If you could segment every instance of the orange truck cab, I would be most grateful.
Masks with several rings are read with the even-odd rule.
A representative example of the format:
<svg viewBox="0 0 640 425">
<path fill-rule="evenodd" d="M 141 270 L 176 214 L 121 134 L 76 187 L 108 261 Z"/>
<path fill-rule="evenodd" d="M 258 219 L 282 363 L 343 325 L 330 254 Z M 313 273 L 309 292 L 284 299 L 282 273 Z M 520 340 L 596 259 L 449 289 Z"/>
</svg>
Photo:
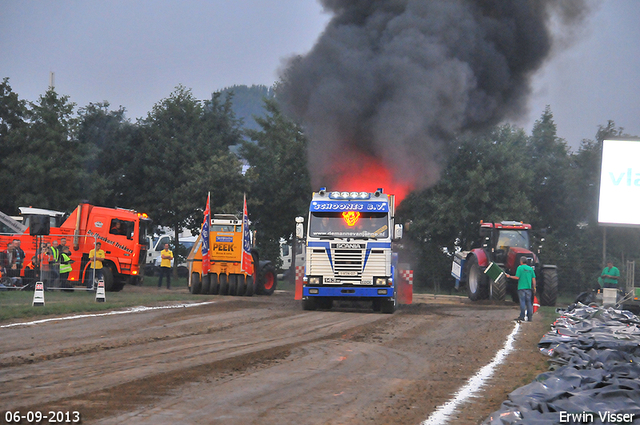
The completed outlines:
<svg viewBox="0 0 640 425">
<path fill-rule="evenodd" d="M 20 208 L 23 224 L 27 229 L 22 233 L 0 235 L 0 250 L 6 250 L 8 243 L 18 238 L 25 253 L 24 265 L 29 262 L 45 242 L 49 244 L 57 241 L 70 247 L 71 270 L 64 285 L 69 288 L 85 286 L 93 277 L 89 256 L 89 252 L 93 249 L 95 242 L 101 242 L 101 248 L 105 253 L 105 258 L 102 262 L 105 287 L 106 291 L 120 291 L 126 283 L 138 285 L 143 281 L 143 273 L 147 247 L 147 230 L 151 223 L 146 214 L 127 209 L 99 207 L 83 202 L 68 216 L 62 212 L 32 208 Z M 48 217 L 50 222 L 46 223 L 47 232 L 31 231 L 37 227 L 42 228 L 43 217 Z M 40 233 L 36 237 L 33 233 Z M 21 276 L 25 273 L 24 267 Z"/>
</svg>

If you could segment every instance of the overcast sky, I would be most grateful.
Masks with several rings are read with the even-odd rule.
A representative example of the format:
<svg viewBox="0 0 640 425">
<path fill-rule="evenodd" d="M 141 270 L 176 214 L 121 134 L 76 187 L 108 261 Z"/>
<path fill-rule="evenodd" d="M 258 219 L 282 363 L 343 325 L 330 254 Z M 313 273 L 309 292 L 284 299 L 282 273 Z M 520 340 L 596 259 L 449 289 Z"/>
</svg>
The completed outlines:
<svg viewBox="0 0 640 425">
<path fill-rule="evenodd" d="M 12 88 L 23 100 L 34 101 L 48 89 L 50 72 L 55 72 L 55 90 L 81 107 L 93 102 L 109 101 L 113 109 L 123 105 L 132 119 L 146 116 L 154 104 L 168 96 L 179 83 L 190 88 L 198 99 L 208 99 L 212 92 L 236 84 L 273 84 L 283 59 L 295 54 L 304 54 L 310 49 L 330 18 L 315 0 L 189 0 L 173 1 L 95 0 L 73 1 L 0 0 L 0 78 L 9 77 Z M 593 139 L 598 125 L 612 119 L 631 134 L 640 135 L 640 0 L 604 0 L 590 18 L 583 32 L 570 48 L 559 53 L 536 75 L 529 115 L 514 123 L 529 131 L 548 103 L 551 107 L 560 135 L 576 150 L 583 138 Z"/>
</svg>

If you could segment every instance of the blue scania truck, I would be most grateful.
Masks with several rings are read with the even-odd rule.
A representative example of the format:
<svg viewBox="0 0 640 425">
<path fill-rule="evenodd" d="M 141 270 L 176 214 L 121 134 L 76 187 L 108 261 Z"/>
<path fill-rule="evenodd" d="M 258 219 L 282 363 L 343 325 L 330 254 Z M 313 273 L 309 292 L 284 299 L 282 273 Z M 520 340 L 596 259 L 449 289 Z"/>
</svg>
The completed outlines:
<svg viewBox="0 0 640 425">
<path fill-rule="evenodd" d="M 392 241 L 402 238 L 402 226 L 394 223 L 394 195 L 384 193 L 382 189 L 371 192 L 350 192 L 328 191 L 322 187 L 318 192 L 314 193 L 310 204 L 306 237 L 305 274 L 303 280 L 302 302 L 304 310 L 331 309 L 334 300 L 370 300 L 375 311 L 391 314 L 396 310 L 397 300 L 397 254 L 392 252 Z"/>
</svg>

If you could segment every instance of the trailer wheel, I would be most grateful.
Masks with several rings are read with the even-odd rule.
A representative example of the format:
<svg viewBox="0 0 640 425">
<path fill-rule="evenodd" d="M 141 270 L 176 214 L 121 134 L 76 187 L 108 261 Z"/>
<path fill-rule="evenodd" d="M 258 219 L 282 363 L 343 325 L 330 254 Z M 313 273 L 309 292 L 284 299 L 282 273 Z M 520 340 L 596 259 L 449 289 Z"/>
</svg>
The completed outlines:
<svg viewBox="0 0 640 425">
<path fill-rule="evenodd" d="M 200 274 L 195 272 L 193 272 L 191 276 L 191 281 L 190 292 L 193 294 L 200 294 L 201 290 L 201 281 Z"/>
<path fill-rule="evenodd" d="M 261 295 L 272 295 L 276 287 L 277 283 L 276 276 L 276 272 L 274 266 L 270 263 L 268 263 L 261 267 L 258 275 L 258 279 L 256 287 L 256 294 Z"/>
<path fill-rule="evenodd" d="M 237 274 L 230 274 L 229 277 L 229 284 L 228 295 L 234 296 L 237 292 Z"/>
<path fill-rule="evenodd" d="M 201 287 L 201 293 L 204 294 L 209 294 L 210 288 L 210 275 L 208 274 L 203 274 L 202 278 Z"/>
<path fill-rule="evenodd" d="M 253 296 L 255 291 L 255 286 L 254 279 L 253 275 L 248 275 L 246 278 L 246 287 L 245 296 Z"/>
<path fill-rule="evenodd" d="M 215 273 L 209 273 L 209 278 L 210 282 L 209 291 L 208 293 L 212 295 L 217 295 L 219 292 L 219 287 L 220 287 L 218 279 L 218 275 Z"/>
<path fill-rule="evenodd" d="M 557 271 L 555 268 L 544 268 L 542 271 L 543 280 L 543 284 L 542 292 L 540 296 L 540 300 L 542 305 L 547 306 L 555 306 L 557 297 L 558 286 L 558 282 Z"/>
<path fill-rule="evenodd" d="M 222 272 L 219 276 L 219 283 L 220 281 L 219 288 L 219 295 L 228 295 L 229 290 L 228 275 Z"/>
<path fill-rule="evenodd" d="M 487 298 L 488 280 L 487 276 L 480 270 L 477 257 L 472 254 L 467 263 L 469 264 L 467 274 L 467 292 L 470 300 L 475 301 Z"/>
<path fill-rule="evenodd" d="M 239 296 L 244 296 L 246 293 L 247 289 L 246 278 L 244 274 L 238 274 L 237 276 L 237 280 L 236 295 Z"/>
<path fill-rule="evenodd" d="M 309 298 L 304 299 L 302 304 L 303 310 L 307 310 L 312 311 L 317 309 L 317 306 L 316 299 L 312 297 L 307 297 Z"/>
</svg>

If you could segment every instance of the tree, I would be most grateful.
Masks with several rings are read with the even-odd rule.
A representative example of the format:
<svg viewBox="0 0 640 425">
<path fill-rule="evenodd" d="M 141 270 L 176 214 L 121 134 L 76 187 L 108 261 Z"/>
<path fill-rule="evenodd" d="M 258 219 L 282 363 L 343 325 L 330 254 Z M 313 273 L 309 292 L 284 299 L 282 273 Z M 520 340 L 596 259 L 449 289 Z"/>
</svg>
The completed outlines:
<svg viewBox="0 0 640 425">
<path fill-rule="evenodd" d="M 410 194 L 398 208 L 397 216 L 400 222 L 412 222 L 407 231 L 407 241 L 420 253 L 415 260 L 419 265 L 415 268 L 418 280 L 442 283 L 450 281 L 449 268 L 442 265 L 452 261 L 447 255 L 457 248 L 469 249 L 480 244 L 478 228 L 480 220 L 489 221 L 517 220 L 530 221 L 537 213 L 528 196 L 534 176 L 525 153 L 527 138 L 522 130 L 508 125 L 492 128 L 480 134 L 467 134 L 458 141 L 458 148 L 450 158 L 441 175 L 440 181 L 433 187 L 423 191 Z"/>
<path fill-rule="evenodd" d="M 28 120 L 28 125 L 20 128 L 12 133 L 13 148 L 6 158 L 6 168 L 9 173 L 17 177 L 14 181 L 15 196 L 14 203 L 18 205 L 33 205 L 43 208 L 57 209 L 64 211 L 73 209 L 80 199 L 79 193 L 86 176 L 82 164 L 82 150 L 75 138 L 77 119 L 73 115 L 75 104 L 70 102 L 68 96 L 59 96 L 53 89 L 49 89 L 36 103 L 30 103 L 30 107 L 25 114 Z"/>
<path fill-rule="evenodd" d="M 531 201 L 539 213 L 531 219 L 535 228 L 548 228 L 552 230 L 566 233 L 571 231 L 575 224 L 575 215 L 572 202 L 568 197 L 568 190 L 567 185 L 570 159 L 565 141 L 557 137 L 556 125 L 553 119 L 553 114 L 547 105 L 540 119 L 536 121 L 527 145 L 528 149 L 526 153 L 532 157 L 529 164 L 533 172 L 533 179 L 531 189 Z"/>
<path fill-rule="evenodd" d="M 136 140 L 137 128 L 126 119 L 124 107 L 114 111 L 110 111 L 108 102 L 91 104 L 79 110 L 78 142 L 83 148 L 85 155 L 83 161 L 87 179 L 82 188 L 81 196 L 93 203 L 111 207 L 119 206 L 133 207 L 136 202 L 136 196 L 125 189 L 133 183 L 130 179 L 132 168 L 143 166 L 139 161 L 140 154 L 136 150 L 137 145 Z"/>
<path fill-rule="evenodd" d="M 236 120 L 231 107 L 231 98 L 221 102 L 220 93 L 213 93 L 211 101 L 203 102 L 196 100 L 191 91 L 179 85 L 169 97 L 156 104 L 147 118 L 141 122 L 141 162 L 144 173 L 139 198 L 143 209 L 147 211 L 157 224 L 172 227 L 175 232 L 175 242 L 179 243 L 178 235 L 181 228 L 188 226 L 195 230 L 197 221 L 202 222 L 202 213 L 208 191 L 212 190 L 211 185 L 220 183 L 225 186 L 213 188 L 221 205 L 227 205 L 230 196 L 237 196 L 242 177 L 238 161 L 229 154 L 229 147 L 241 143 L 240 121 Z M 210 175 L 226 165 L 228 167 L 223 174 Z M 238 210 L 240 202 L 236 202 Z M 235 184 L 236 178 L 240 183 Z"/>
<path fill-rule="evenodd" d="M 19 99 L 18 95 L 12 91 L 8 78 L 4 78 L 0 84 L 0 146 L 2 150 L 0 157 L 0 182 L 2 182 L 2 191 L 0 191 L 0 211 L 8 213 L 15 213 L 15 200 L 17 195 L 16 186 L 20 175 L 14 173 L 11 165 L 10 160 L 24 150 L 24 145 L 20 139 L 19 134 L 23 134 L 24 127 L 26 126 L 25 117 L 27 109 L 25 101 Z"/>
<path fill-rule="evenodd" d="M 306 164 L 306 150 L 307 142 L 300 127 L 283 115 L 275 99 L 264 99 L 266 117 L 256 119 L 262 130 L 248 130 L 247 135 L 256 143 L 244 142 L 239 153 L 251 164 L 247 176 L 250 185 L 249 212 L 258 232 L 258 242 L 262 257 L 280 262 L 279 245 L 281 237 L 290 242 L 295 225 L 295 217 L 307 213 L 311 196 L 310 180 Z"/>
</svg>

